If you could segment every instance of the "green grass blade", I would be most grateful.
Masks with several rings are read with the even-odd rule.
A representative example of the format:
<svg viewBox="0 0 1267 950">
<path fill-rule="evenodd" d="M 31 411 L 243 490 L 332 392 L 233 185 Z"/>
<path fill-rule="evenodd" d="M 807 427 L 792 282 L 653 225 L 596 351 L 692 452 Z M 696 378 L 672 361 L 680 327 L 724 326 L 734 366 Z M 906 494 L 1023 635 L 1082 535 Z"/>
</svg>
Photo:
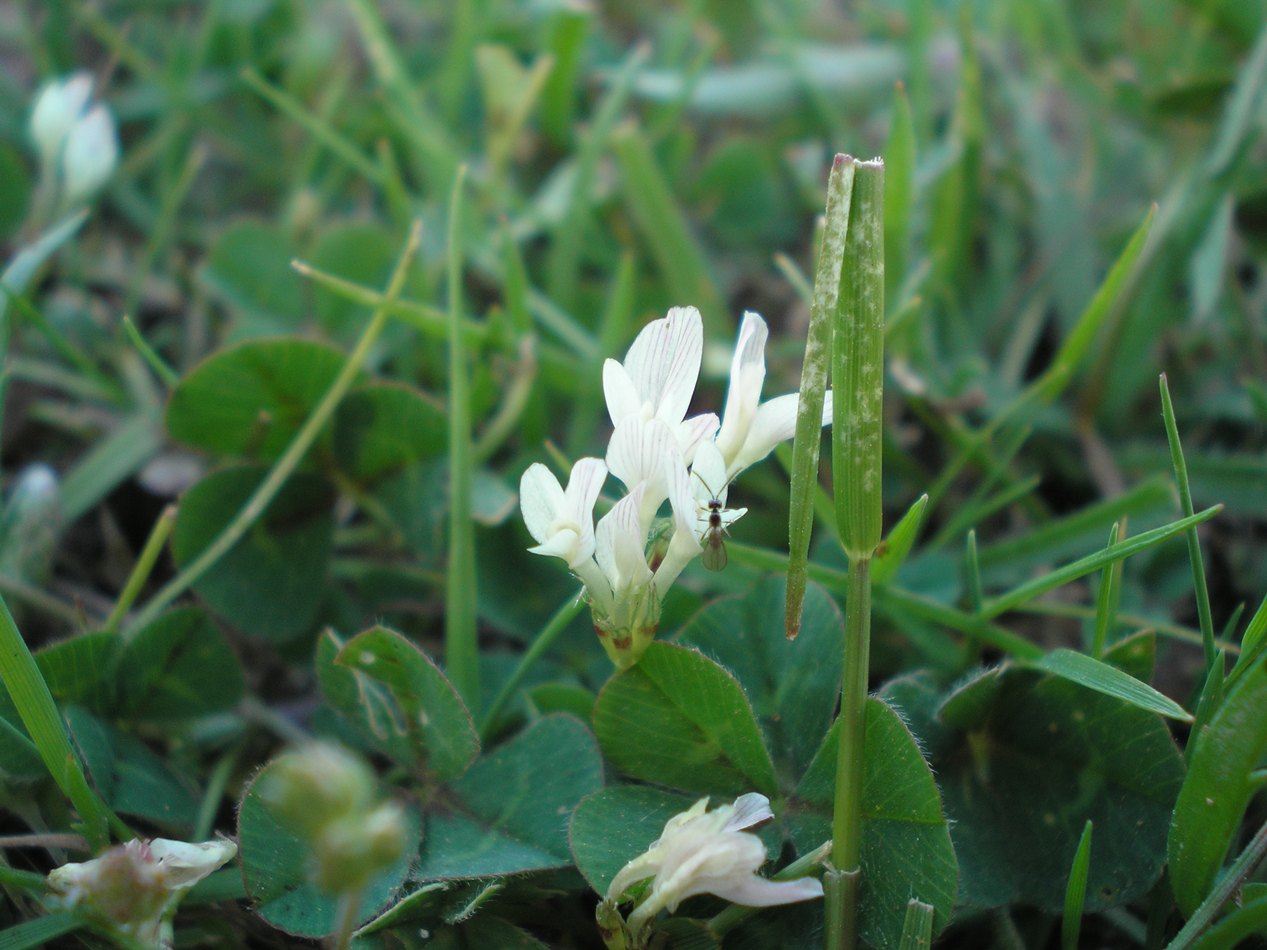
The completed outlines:
<svg viewBox="0 0 1267 950">
<path fill-rule="evenodd" d="M 446 577 L 445 652 L 446 672 L 470 709 L 477 710 L 479 701 L 479 666 L 476 599 L 477 595 L 473 521 L 471 517 L 471 428 L 468 353 L 462 342 L 462 295 L 463 259 L 460 241 L 460 226 L 465 166 L 461 166 L 454 184 L 449 211 L 448 292 L 449 318 L 449 393 L 448 406 L 449 456 L 449 545 Z"/>
<path fill-rule="evenodd" d="M 1062 648 L 1053 651 L 1032 665 L 1036 668 L 1056 675 L 1106 695 L 1114 697 L 1146 711 L 1182 722 L 1192 722 L 1194 717 L 1167 696 L 1116 667 L 1076 651 Z"/>
<path fill-rule="evenodd" d="M 125 314 L 121 322 L 126 335 L 139 354 L 168 390 L 173 389 L 179 381 L 179 376 L 149 343 L 131 318 Z"/>
<path fill-rule="evenodd" d="M 979 612 L 984 600 L 975 530 L 969 530 L 966 537 L 966 545 L 964 566 L 965 574 L 965 584 L 971 609 L 975 612 Z"/>
<path fill-rule="evenodd" d="M 1262 106 L 1267 95 L 1267 23 L 1259 34 L 1248 60 L 1240 71 L 1216 138 L 1212 144 L 1203 170 L 1208 177 L 1217 177 L 1232 166 L 1242 152 L 1253 131 L 1261 121 Z"/>
<path fill-rule="evenodd" d="M 912 213 L 915 197 L 915 174 L 916 156 L 915 133 L 910 101 L 901 82 L 895 87 L 891 108 L 891 122 L 889 136 L 883 152 L 886 164 L 885 191 L 885 251 L 886 297 L 891 307 L 899 303 L 899 291 L 906 278 L 906 259 Z"/>
<path fill-rule="evenodd" d="M 881 456 L 884 322 L 884 249 L 883 220 L 884 166 L 880 160 L 856 163 L 837 312 L 837 324 L 832 341 L 832 365 L 833 395 L 832 472 L 838 526 L 842 544 L 850 559 L 869 558 L 881 540 Z"/>
<path fill-rule="evenodd" d="M 1251 618 L 1242 637 L 1240 653 L 1231 675 L 1233 679 L 1238 676 L 1241 670 L 1247 666 L 1267 642 L 1267 597 L 1264 598 L 1259 607 Z"/>
<path fill-rule="evenodd" d="M 1216 651 L 1212 615 L 1199 537 L 1194 526 L 1186 535 L 1200 628 L 1202 633 L 1204 655 L 1207 671 L 1213 664 Z M 1164 423 L 1171 454 L 1173 468 L 1183 514 L 1189 518 L 1194 511 L 1189 480 L 1165 373 L 1160 376 L 1160 390 Z"/>
<path fill-rule="evenodd" d="M 85 922 L 76 914 L 68 912 L 59 912 L 23 922 L 0 932 L 0 950 L 28 950 L 47 946 L 50 941 L 85 927 Z"/>
<path fill-rule="evenodd" d="M 715 283 L 707 257 L 692 233 L 685 216 L 641 129 L 629 123 L 616 130 L 611 142 L 621 173 L 625 200 L 632 216 L 642 232 L 646 247 L 656 262 L 673 301 L 698 306 L 707 333 L 714 336 L 730 324 L 725 303 Z"/>
<path fill-rule="evenodd" d="M 1097 659 L 1101 657 L 1107 645 L 1109 633 L 1114 627 L 1120 588 L 1122 561 L 1105 566 L 1102 570 L 1099 589 L 1097 595 L 1095 625 L 1093 633 L 1090 654 Z M 1111 526 L 1107 546 L 1110 548 L 1118 542 L 1120 533 L 1124 530 L 1124 519 Z"/>
<path fill-rule="evenodd" d="M 1087 820 L 1074 857 L 1065 893 L 1064 910 L 1061 927 L 1061 950 L 1077 950 L 1085 901 L 1090 861 L 1093 824 L 1091 820 Z"/>
<path fill-rule="evenodd" d="M 0 596 L 0 677 L 20 717 L 53 779 L 78 812 L 84 824 L 84 833 L 95 851 L 106 846 L 112 817 L 104 803 L 91 791 L 52 695 L 14 621 L 4 600 Z"/>
<path fill-rule="evenodd" d="M 987 601 L 980 614 L 987 619 L 996 617 L 1047 592 L 1095 571 L 1107 564 L 1123 559 L 1162 542 L 1211 518 L 1223 510 L 1223 506 L 1217 505 L 1196 514 L 1149 531 L 1072 563 Z"/>
<path fill-rule="evenodd" d="M 808 554 L 814 516 L 814 498 L 818 488 L 822 412 L 829 378 L 833 328 L 838 301 L 855 167 L 846 156 L 837 155 L 829 177 L 825 224 L 819 251 L 801 379 L 795 437 L 792 450 L 789 514 L 789 556 L 785 621 L 785 635 L 791 640 L 799 632 L 807 580 Z"/>
<path fill-rule="evenodd" d="M 908 903 L 898 950 L 926 950 L 931 946 L 934 921 L 934 906 L 912 898 Z"/>
<path fill-rule="evenodd" d="M 1051 363 L 1043 373 L 1029 388 L 1038 392 L 1046 402 L 1052 400 L 1066 387 L 1110 316 L 1120 308 L 1136 271 L 1136 265 L 1146 245 L 1157 210 L 1155 204 L 1149 210 L 1106 276 L 1070 333 L 1062 343 Z"/>
<path fill-rule="evenodd" d="M 547 263 L 547 287 L 551 299 L 567 309 L 574 306 L 580 263 L 580 256 L 584 243 L 592 189 L 600 157 L 607 148 L 614 128 L 631 92 L 636 77 L 649 55 L 649 48 L 640 44 L 626 58 L 605 96 L 598 105 L 585 136 L 576 152 L 575 165 L 567 209 L 552 235 L 552 244 Z"/>
<path fill-rule="evenodd" d="M 928 497 L 926 493 L 915 501 L 899 521 L 890 530 L 885 540 L 880 546 L 873 560 L 871 575 L 873 585 L 884 585 L 892 580 L 905 562 L 918 535 L 928 504 Z"/>
<path fill-rule="evenodd" d="M 368 180 L 380 185 L 384 183 L 384 171 L 379 165 L 363 153 L 350 141 L 320 116 L 315 115 L 294 97 L 270 84 L 252 69 L 248 68 L 241 73 L 243 81 L 276 109 L 301 126 L 336 155 Z"/>
</svg>

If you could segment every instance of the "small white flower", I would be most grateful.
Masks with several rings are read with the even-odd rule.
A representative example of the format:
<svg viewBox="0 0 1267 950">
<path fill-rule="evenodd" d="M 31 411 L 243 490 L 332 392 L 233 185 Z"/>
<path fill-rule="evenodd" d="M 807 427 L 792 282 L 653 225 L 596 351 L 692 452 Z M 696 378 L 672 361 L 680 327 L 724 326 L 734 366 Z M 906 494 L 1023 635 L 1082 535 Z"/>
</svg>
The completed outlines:
<svg viewBox="0 0 1267 950">
<path fill-rule="evenodd" d="M 539 544 L 529 550 L 534 553 L 562 558 L 572 569 L 593 556 L 595 548 L 593 510 L 607 473 L 607 466 L 598 458 L 583 458 L 575 463 L 570 474 L 567 489 L 563 489 L 552 472 L 542 463 L 534 463 L 522 474 L 520 486 L 520 504 L 526 527 Z"/>
<path fill-rule="evenodd" d="M 725 461 L 727 478 L 732 479 L 741 471 L 763 459 L 781 442 L 794 437 L 799 394 L 794 393 L 778 397 L 761 404 L 760 399 L 765 377 L 764 348 L 769 333 L 764 321 L 757 313 L 745 312 L 732 362 L 729 385 L 722 420 L 715 442 Z M 822 425 L 829 424 L 832 413 L 832 394 L 829 389 L 825 396 Z"/>
<path fill-rule="evenodd" d="M 225 839 L 200 843 L 190 843 L 165 839 L 141 840 L 135 839 L 106 851 L 99 857 L 88 862 L 67 864 L 48 873 L 48 885 L 66 909 L 80 909 L 100 918 L 107 927 L 146 946 L 167 948 L 173 944 L 172 922 L 178 902 L 189 890 L 236 855 L 236 844 Z"/>
<path fill-rule="evenodd" d="M 716 415 L 708 413 L 685 420 L 699 374 L 703 348 L 702 318 L 695 307 L 675 307 L 663 318 L 651 322 L 640 331 L 622 363 L 607 358 L 603 370 L 604 393 L 611 421 L 618 430 L 626 419 L 659 420 L 668 426 L 687 464 L 691 462 L 697 445 L 712 435 L 718 423 Z"/>
<path fill-rule="evenodd" d="M 102 187 L 113 173 L 118 161 L 119 147 L 114 119 L 108 107 L 100 103 L 92 104 L 93 80 L 89 73 L 79 72 L 65 79 L 48 82 L 38 94 L 31 114 L 29 131 L 40 155 L 44 177 L 60 181 L 62 206 L 73 207 L 87 200 Z"/>
<path fill-rule="evenodd" d="M 53 80 L 45 84 L 37 95 L 32 111 L 29 126 L 31 137 L 40 153 L 41 159 L 48 167 L 54 165 L 71 130 L 87 110 L 93 89 L 93 78 L 88 72 L 79 72 L 61 80 Z"/>
<path fill-rule="evenodd" d="M 766 860 L 766 848 L 759 837 L 744 830 L 773 817 L 766 796 L 750 792 L 708 813 L 707 798 L 699 800 L 689 809 L 669 819 L 661 835 L 646 852 L 626 864 L 612 880 L 605 899 L 616 904 L 628 888 L 651 877 L 651 886 L 642 902 L 629 916 L 627 925 L 636 946 L 643 931 L 662 908 L 672 912 L 688 897 L 707 893 L 744 906 L 762 907 L 792 903 L 823 896 L 822 882 L 812 877 L 777 882 L 758 876 L 757 871 Z"/>
<path fill-rule="evenodd" d="M 533 553 L 562 558 L 585 585 L 591 600 L 599 610 L 611 610 L 611 587 L 595 563 L 596 537 L 593 522 L 593 510 L 608 471 L 602 459 L 584 458 L 574 463 L 566 491 L 546 466 L 536 462 L 525 471 L 520 482 L 520 505 L 525 524 L 538 544 L 528 550 Z"/>
</svg>

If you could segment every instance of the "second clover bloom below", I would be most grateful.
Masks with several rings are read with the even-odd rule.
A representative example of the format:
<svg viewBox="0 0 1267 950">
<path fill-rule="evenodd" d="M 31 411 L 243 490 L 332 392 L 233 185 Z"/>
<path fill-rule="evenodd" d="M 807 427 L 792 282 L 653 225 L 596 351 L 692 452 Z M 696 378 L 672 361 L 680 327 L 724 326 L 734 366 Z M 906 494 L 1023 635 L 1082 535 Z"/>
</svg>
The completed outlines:
<svg viewBox="0 0 1267 950">
<path fill-rule="evenodd" d="M 691 808 L 669 819 L 660 837 L 649 846 L 648 850 L 627 863 L 613 878 L 604 900 L 609 912 L 632 886 L 650 878 L 650 887 L 624 924 L 635 947 L 639 945 L 646 929 L 661 909 L 673 912 L 686 898 L 707 893 L 743 906 L 762 907 L 794 903 L 824 896 L 821 881 L 810 876 L 788 881 L 773 881 L 756 874 L 767 858 L 764 842 L 748 829 L 773 817 L 767 797 L 758 793 L 746 793 L 731 803 L 707 812 L 708 798 L 698 800 Z"/>
<path fill-rule="evenodd" d="M 614 429 L 604 459 L 584 458 L 574 464 L 565 487 L 542 463 L 531 464 L 521 479 L 520 492 L 524 522 L 536 543 L 531 552 L 560 558 L 584 585 L 597 633 L 614 664 L 625 669 L 636 663 L 657 630 L 663 598 L 688 563 L 704 554 L 705 566 L 715 570 L 725 565 L 724 539 L 730 527 L 748 510 L 726 508 L 730 484 L 740 471 L 766 457 L 776 444 L 794 435 L 798 396 L 794 393 L 760 403 L 765 374 L 764 348 L 768 333 L 764 320 L 751 311 L 744 316 L 732 365 L 723 420 L 710 412 L 686 418 L 700 370 L 704 331 L 698 310 L 680 306 L 641 329 L 622 362 L 608 358 L 603 369 L 604 396 Z M 594 510 L 608 472 L 624 485 L 624 494 L 594 526 Z M 823 424 L 831 417 L 829 392 Z M 661 517 L 667 500 L 670 517 Z"/>
</svg>

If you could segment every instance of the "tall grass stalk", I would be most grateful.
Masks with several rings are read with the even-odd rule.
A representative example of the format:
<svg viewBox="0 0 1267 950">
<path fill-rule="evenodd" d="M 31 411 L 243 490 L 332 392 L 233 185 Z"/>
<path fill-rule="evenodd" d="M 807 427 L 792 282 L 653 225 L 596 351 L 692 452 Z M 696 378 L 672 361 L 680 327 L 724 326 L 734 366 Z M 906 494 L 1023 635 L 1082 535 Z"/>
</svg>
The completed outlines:
<svg viewBox="0 0 1267 950">
<path fill-rule="evenodd" d="M 884 164 L 877 159 L 856 163 L 832 354 L 833 402 L 833 478 L 838 529 L 849 562 L 844 635 L 844 655 L 837 768 L 833 815 L 832 869 L 827 874 L 828 923 L 827 944 L 830 950 L 845 950 L 858 944 L 858 899 L 861 881 L 862 791 L 864 776 L 865 708 L 868 680 L 871 608 L 870 569 L 872 556 L 881 539 L 882 517 L 881 477 L 884 311 Z"/>
</svg>

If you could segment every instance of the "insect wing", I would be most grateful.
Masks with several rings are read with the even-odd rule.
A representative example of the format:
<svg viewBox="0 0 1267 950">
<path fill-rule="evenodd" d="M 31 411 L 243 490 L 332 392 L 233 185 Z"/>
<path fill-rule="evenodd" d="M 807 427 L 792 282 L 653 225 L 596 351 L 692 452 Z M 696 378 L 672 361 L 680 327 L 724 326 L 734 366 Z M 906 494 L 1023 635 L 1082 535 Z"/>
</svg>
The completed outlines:
<svg viewBox="0 0 1267 950">
<path fill-rule="evenodd" d="M 706 538 L 701 557 L 701 561 L 704 567 L 711 571 L 722 571 L 728 563 L 728 557 L 724 543 L 722 539 L 720 530 L 715 529 L 710 531 Z"/>
</svg>

